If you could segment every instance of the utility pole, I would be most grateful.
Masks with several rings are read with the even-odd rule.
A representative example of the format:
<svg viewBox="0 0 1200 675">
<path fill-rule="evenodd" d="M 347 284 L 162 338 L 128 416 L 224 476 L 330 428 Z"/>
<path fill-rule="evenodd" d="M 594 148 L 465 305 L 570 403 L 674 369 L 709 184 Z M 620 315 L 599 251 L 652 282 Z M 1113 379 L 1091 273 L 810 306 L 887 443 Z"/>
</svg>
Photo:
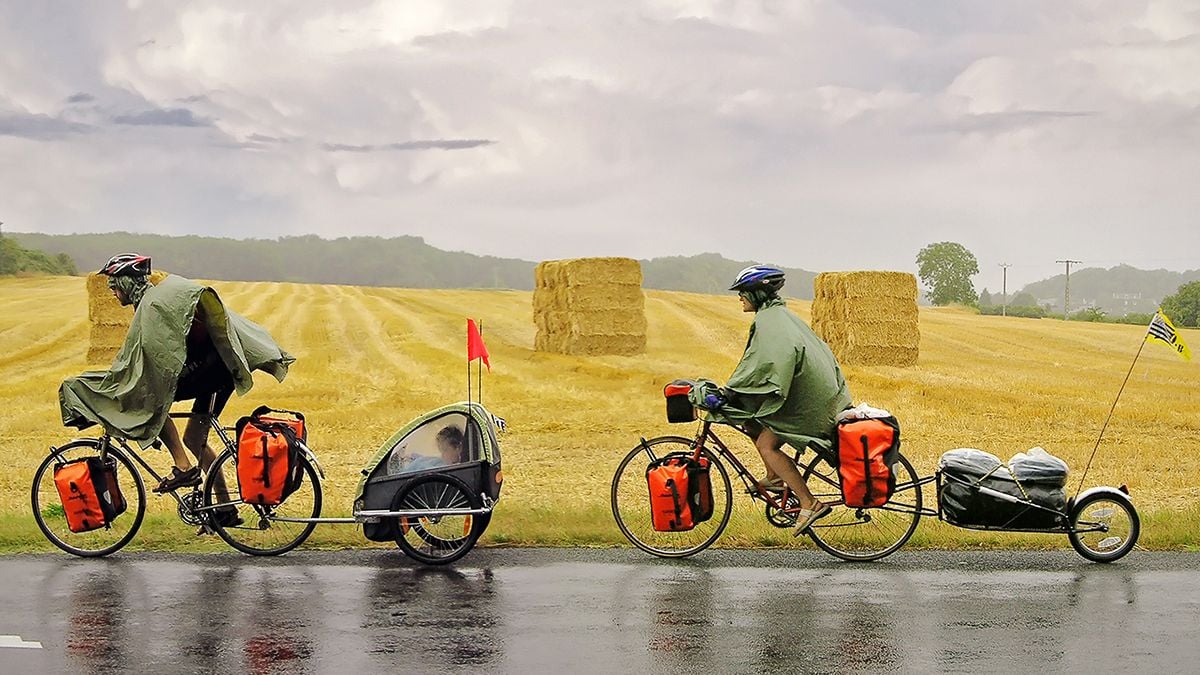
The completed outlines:
<svg viewBox="0 0 1200 675">
<path fill-rule="evenodd" d="M 1000 267 L 1002 267 L 1002 272 L 1003 276 L 1002 287 L 1003 298 L 1002 305 L 1002 316 L 1006 316 L 1007 295 L 1006 288 L 1006 278 L 1007 268 L 1011 266 L 1011 264 L 1005 263 L 1000 263 Z"/>
<path fill-rule="evenodd" d="M 1070 268 L 1072 264 L 1081 264 L 1080 260 L 1057 260 L 1056 263 L 1065 264 L 1066 268 L 1065 294 L 1064 309 L 1064 320 L 1069 320 L 1069 282 Z"/>
</svg>

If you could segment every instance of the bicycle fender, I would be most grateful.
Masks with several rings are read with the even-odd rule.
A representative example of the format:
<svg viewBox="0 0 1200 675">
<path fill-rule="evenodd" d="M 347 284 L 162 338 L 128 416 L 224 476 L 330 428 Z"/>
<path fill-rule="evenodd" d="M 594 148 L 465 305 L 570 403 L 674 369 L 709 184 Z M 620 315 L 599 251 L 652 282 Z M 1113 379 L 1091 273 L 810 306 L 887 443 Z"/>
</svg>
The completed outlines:
<svg viewBox="0 0 1200 675">
<path fill-rule="evenodd" d="M 1136 513 L 1136 509 L 1129 495 L 1119 489 L 1108 486 L 1100 486 L 1086 490 L 1073 499 L 1069 505 L 1068 512 L 1073 515 L 1075 511 L 1075 505 L 1094 495 L 1102 494 L 1127 505 Z"/>
<path fill-rule="evenodd" d="M 324 480 L 326 477 L 320 464 L 312 450 L 304 442 L 297 439 L 302 449 L 303 449 L 305 458 L 313 465 L 321 479 Z"/>
</svg>

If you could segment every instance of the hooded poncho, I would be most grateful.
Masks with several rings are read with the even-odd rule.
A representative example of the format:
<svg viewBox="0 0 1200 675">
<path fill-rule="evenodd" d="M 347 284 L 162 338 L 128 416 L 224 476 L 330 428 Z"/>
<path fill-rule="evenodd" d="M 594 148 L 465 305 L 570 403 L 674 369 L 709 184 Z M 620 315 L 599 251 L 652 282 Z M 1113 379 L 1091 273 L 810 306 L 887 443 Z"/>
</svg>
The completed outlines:
<svg viewBox="0 0 1200 675">
<path fill-rule="evenodd" d="M 751 297 L 757 308 L 744 355 L 723 389 L 731 399 L 717 410 L 707 412 L 714 421 L 734 424 L 753 422 L 770 429 L 788 444 L 801 450 L 811 444 L 825 450 L 831 449 L 836 415 L 850 405 L 851 399 L 846 381 L 829 347 L 777 297 L 761 298 Z"/>
<path fill-rule="evenodd" d="M 224 307 L 215 290 L 175 275 L 168 275 L 157 286 L 147 286 L 137 303 L 128 334 L 109 371 L 90 371 L 64 381 L 59 390 L 60 406 L 64 425 L 83 429 L 94 424 L 103 425 L 105 432 L 147 444 L 158 436 L 167 417 L 187 355 L 186 340 L 198 307 L 214 347 L 231 376 L 240 396 L 253 387 L 252 370 L 264 370 L 282 382 L 294 358 L 278 346 L 265 329 Z"/>
</svg>

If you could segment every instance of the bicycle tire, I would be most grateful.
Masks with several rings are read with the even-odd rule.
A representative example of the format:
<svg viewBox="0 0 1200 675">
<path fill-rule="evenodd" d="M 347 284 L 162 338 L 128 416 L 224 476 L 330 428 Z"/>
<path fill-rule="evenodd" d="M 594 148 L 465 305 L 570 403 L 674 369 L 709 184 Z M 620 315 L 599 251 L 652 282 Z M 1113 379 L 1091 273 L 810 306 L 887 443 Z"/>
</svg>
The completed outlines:
<svg viewBox="0 0 1200 675">
<path fill-rule="evenodd" d="M 143 521 L 146 507 L 145 486 L 140 473 L 132 461 L 116 447 L 110 445 L 106 455 L 116 461 L 133 480 L 131 489 L 118 468 L 118 484 L 127 506 L 125 512 L 121 514 L 107 527 L 80 533 L 70 532 L 59 496 L 53 482 L 53 466 L 67 461 L 100 456 L 101 447 L 99 439 L 80 439 L 67 444 L 50 453 L 41 463 L 35 472 L 31 489 L 31 505 L 35 521 L 48 540 L 63 551 L 82 557 L 102 557 L 120 550 L 135 536 Z"/>
<path fill-rule="evenodd" d="M 257 556 L 277 556 L 296 548 L 310 536 L 317 522 L 287 522 L 279 518 L 319 518 L 322 506 L 322 491 L 318 473 L 306 457 L 301 456 L 299 460 L 304 477 L 299 488 L 279 505 L 263 506 L 243 502 L 238 491 L 236 472 L 236 457 L 233 451 L 228 449 L 218 456 L 209 469 L 204 485 L 204 517 L 208 526 L 229 545 L 240 552 Z M 215 514 L 222 508 L 234 508 L 242 522 L 235 524 L 227 522 Z M 228 497 L 218 500 L 218 480 L 225 481 Z"/>
<path fill-rule="evenodd" d="M 1104 563 L 1112 562 L 1132 551 L 1140 535 L 1140 519 L 1132 504 L 1128 500 L 1104 493 L 1097 493 L 1086 497 L 1075 504 L 1070 516 L 1071 529 L 1067 533 L 1071 544 L 1079 554 L 1090 561 Z M 1080 528 L 1093 523 L 1102 524 L 1104 529 L 1092 532 L 1079 532 Z"/>
<path fill-rule="evenodd" d="M 473 548 L 487 523 L 474 514 L 461 516 L 397 517 L 396 544 L 408 557 L 426 564 L 442 565 L 457 561 Z M 432 474 L 414 480 L 397 492 L 392 504 L 392 510 L 482 508 L 482 498 L 468 487 L 466 483 L 451 474 Z M 461 531 L 463 536 L 455 536 Z"/>
<path fill-rule="evenodd" d="M 901 455 L 893 466 L 896 477 L 896 489 L 887 503 L 883 507 L 869 508 L 853 508 L 842 505 L 841 483 L 836 470 L 822 455 L 817 455 L 804 468 L 803 477 L 816 498 L 832 507 L 831 513 L 816 522 L 807 532 L 817 546 L 828 553 L 843 560 L 864 562 L 881 559 L 902 547 L 915 531 L 920 519 L 922 504 L 921 486 L 910 462 Z"/>
<path fill-rule="evenodd" d="M 692 452 L 692 439 L 675 436 L 664 436 L 648 440 L 632 449 L 617 466 L 611 486 L 610 502 L 614 518 L 619 529 L 634 546 L 653 555 L 666 558 L 680 558 L 693 555 L 712 545 L 728 525 L 732 512 L 732 490 L 729 475 L 723 463 L 706 448 L 702 451 L 721 480 L 713 480 L 713 517 L 690 530 L 678 532 L 660 532 L 653 529 L 645 471 L 650 462 L 671 453 Z"/>
</svg>

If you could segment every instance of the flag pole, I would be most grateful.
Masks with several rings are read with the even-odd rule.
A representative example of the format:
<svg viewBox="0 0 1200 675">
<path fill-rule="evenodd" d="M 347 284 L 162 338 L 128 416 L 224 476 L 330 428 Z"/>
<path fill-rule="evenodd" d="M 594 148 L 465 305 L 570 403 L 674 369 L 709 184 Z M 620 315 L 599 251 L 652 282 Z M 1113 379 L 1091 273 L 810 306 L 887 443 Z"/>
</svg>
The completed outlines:
<svg viewBox="0 0 1200 675">
<path fill-rule="evenodd" d="M 471 384 L 470 353 L 470 319 L 468 319 L 467 344 L 467 357 L 468 355 L 467 364 L 468 386 L 468 411 L 471 406 L 472 388 Z"/>
<path fill-rule="evenodd" d="M 1080 483 L 1075 495 L 1077 497 L 1082 488 L 1088 472 L 1104 433 L 1110 421 L 1118 401 L 1132 373 L 1136 363 L 1141 354 L 1147 340 L 1144 335 L 1142 341 L 1124 380 L 1105 420 L 1101 430 L 1080 480 Z"/>
<path fill-rule="evenodd" d="M 482 383 L 483 379 L 482 375 L 483 359 L 481 356 L 477 368 L 477 382 L 479 403 L 482 407 L 483 396 L 482 398 Z M 478 323 L 478 328 L 481 342 L 482 341 L 483 331 L 483 322 L 481 319 Z"/>
</svg>

